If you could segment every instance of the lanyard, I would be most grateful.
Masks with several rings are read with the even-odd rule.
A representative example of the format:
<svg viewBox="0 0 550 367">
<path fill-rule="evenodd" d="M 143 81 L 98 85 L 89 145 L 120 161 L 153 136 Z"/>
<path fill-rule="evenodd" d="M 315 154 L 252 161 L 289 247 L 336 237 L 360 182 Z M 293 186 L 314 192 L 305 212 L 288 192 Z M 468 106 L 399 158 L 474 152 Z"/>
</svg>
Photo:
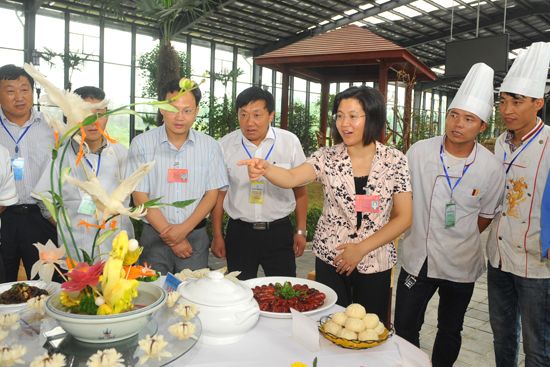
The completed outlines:
<svg viewBox="0 0 550 367">
<path fill-rule="evenodd" d="M 2 126 L 12 140 L 15 144 L 15 152 L 16 156 L 19 152 L 19 148 L 18 145 L 22 139 L 26 134 L 32 125 L 27 126 L 23 132 L 19 137 L 17 140 L 16 140 L 7 128 L 1 118 L 0 117 L 0 122 Z"/>
<path fill-rule="evenodd" d="M 454 190 L 460 182 L 469 168 L 471 164 L 465 165 L 464 170 L 463 168 L 462 177 L 458 178 L 454 185 L 451 184 L 450 178 L 445 164 L 443 158 L 442 154 L 443 152 L 443 143 L 440 147 L 440 159 L 442 163 L 447 182 L 451 191 L 451 197 L 452 199 L 453 192 Z"/>
<path fill-rule="evenodd" d="M 274 136 L 274 140 L 273 144 L 269 150 L 267 154 L 264 158 L 264 160 L 267 160 L 271 154 L 273 150 L 274 146 L 276 142 L 276 135 L 274 129 L 273 132 Z M 241 142 L 243 147 L 250 159 L 252 159 L 253 158 L 250 152 L 246 147 L 244 143 L 244 139 L 242 138 L 241 137 Z"/>
<path fill-rule="evenodd" d="M 532 137 L 513 158 L 510 162 L 509 165 L 506 170 L 506 175 L 507 175 L 516 159 L 519 157 L 519 156 L 529 145 L 540 133 L 543 129 L 542 126 L 537 133 Z M 504 162 L 506 162 L 507 154 L 505 150 L 504 155 Z"/>
<path fill-rule="evenodd" d="M 98 154 L 98 158 L 97 169 L 95 170 L 95 174 L 97 178 L 99 173 L 101 162 L 101 153 Z M 84 156 L 84 158 L 86 162 L 92 171 L 94 170 L 93 167 L 93 166 L 89 160 L 88 160 L 86 156 Z"/>
</svg>

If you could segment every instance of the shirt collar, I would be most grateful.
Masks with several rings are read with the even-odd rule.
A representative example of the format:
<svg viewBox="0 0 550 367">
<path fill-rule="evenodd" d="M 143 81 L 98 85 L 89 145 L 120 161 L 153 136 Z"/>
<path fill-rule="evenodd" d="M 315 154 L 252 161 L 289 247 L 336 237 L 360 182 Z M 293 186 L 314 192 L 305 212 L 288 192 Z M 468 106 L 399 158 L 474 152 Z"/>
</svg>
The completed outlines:
<svg viewBox="0 0 550 367">
<path fill-rule="evenodd" d="M 158 127 L 159 130 L 160 140 L 161 143 L 169 143 L 168 137 L 166 132 L 166 128 L 164 124 L 163 125 Z M 194 129 L 189 129 L 188 137 L 184 143 L 184 145 L 189 141 L 193 143 L 196 141 L 196 133 Z"/>
<path fill-rule="evenodd" d="M 240 139 L 236 139 L 235 144 L 236 145 L 241 145 L 243 140 L 244 141 L 246 145 L 252 146 L 256 145 L 250 141 L 246 138 L 242 132 L 242 130 L 238 129 L 239 133 L 238 137 L 240 137 Z M 269 140 L 273 141 L 275 140 L 275 136 L 274 127 L 270 126 L 265 137 L 260 144 L 261 145 L 265 142 Z"/>
<path fill-rule="evenodd" d="M 477 155 L 478 146 L 478 142 L 476 140 L 473 148 L 468 157 L 466 157 L 466 159 L 464 163 L 465 165 L 469 165 L 473 163 L 474 162 Z M 447 153 L 444 144 L 444 139 L 446 139 L 446 135 L 443 135 L 440 143 L 443 147 L 443 152 L 446 154 L 450 154 L 448 153 Z"/>
<path fill-rule="evenodd" d="M 40 121 L 40 119 L 41 113 L 37 111 L 33 108 L 31 108 L 31 114 L 29 120 L 27 121 L 21 126 L 7 119 L 1 106 L 0 107 L 0 118 L 1 116 L 3 122 L 11 125 L 23 128 L 24 127 L 29 126 L 35 122 L 36 121 Z"/>
<path fill-rule="evenodd" d="M 508 129 L 505 138 L 505 142 L 510 148 L 511 152 L 515 151 L 518 147 L 522 145 L 524 141 L 530 138 L 538 132 L 544 125 L 543 121 L 538 116 L 537 118 L 537 122 L 534 128 L 531 130 L 521 138 L 521 142 L 518 146 L 514 145 L 512 141 L 514 137 L 514 132 Z"/>
</svg>

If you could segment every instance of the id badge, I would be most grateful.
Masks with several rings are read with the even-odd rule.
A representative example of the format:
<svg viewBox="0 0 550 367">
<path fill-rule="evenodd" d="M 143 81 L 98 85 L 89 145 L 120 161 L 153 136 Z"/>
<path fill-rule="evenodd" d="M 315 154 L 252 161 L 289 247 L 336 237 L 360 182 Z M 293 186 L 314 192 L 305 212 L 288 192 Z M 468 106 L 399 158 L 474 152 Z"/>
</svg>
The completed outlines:
<svg viewBox="0 0 550 367">
<path fill-rule="evenodd" d="M 20 181 L 23 179 L 24 169 L 24 158 L 22 157 L 17 157 L 19 158 L 12 159 L 12 168 L 14 176 L 15 181 Z"/>
<path fill-rule="evenodd" d="M 456 204 L 452 201 L 448 203 L 447 203 L 445 207 L 445 228 L 451 228 L 455 226 L 456 220 Z"/>
<path fill-rule="evenodd" d="M 188 181 L 188 169 L 170 168 L 168 170 L 168 182 L 171 183 L 187 183 Z"/>
<path fill-rule="evenodd" d="M 355 208 L 356 212 L 360 212 L 379 213 L 380 211 L 380 195 L 355 195 Z"/>
<path fill-rule="evenodd" d="M 265 184 L 265 182 L 261 181 L 252 181 L 251 183 L 249 195 L 249 203 L 254 204 L 263 204 L 264 200 Z"/>
<path fill-rule="evenodd" d="M 92 197 L 88 194 L 86 193 L 82 195 L 82 198 L 79 206 L 77 212 L 80 214 L 91 216 L 95 214 L 96 212 L 96 206 L 92 199 Z"/>
</svg>

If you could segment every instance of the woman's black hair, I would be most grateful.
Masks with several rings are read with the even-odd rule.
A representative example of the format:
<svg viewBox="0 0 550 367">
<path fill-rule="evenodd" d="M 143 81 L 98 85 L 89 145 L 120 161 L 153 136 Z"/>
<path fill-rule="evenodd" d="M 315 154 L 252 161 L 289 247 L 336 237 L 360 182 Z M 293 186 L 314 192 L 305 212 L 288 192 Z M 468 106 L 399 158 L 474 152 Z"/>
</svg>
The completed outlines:
<svg viewBox="0 0 550 367">
<path fill-rule="evenodd" d="M 347 99 L 356 99 L 361 105 L 365 113 L 365 125 L 363 137 L 363 145 L 367 145 L 375 141 L 381 136 L 386 124 L 386 103 L 381 93 L 376 89 L 370 87 L 364 86 L 359 87 L 353 86 L 337 94 L 335 98 L 332 112 L 333 116 L 337 114 L 339 106 L 342 100 Z M 340 144 L 343 140 L 337 128 L 335 119 L 333 119 L 332 130 L 332 136 L 335 144 Z"/>
</svg>

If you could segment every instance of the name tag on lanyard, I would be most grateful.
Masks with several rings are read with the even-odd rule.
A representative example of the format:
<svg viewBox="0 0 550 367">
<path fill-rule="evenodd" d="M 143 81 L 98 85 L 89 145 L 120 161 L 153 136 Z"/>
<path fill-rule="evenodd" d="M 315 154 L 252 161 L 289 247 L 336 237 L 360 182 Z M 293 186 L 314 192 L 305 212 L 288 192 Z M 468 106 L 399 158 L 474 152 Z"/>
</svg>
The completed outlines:
<svg viewBox="0 0 550 367">
<path fill-rule="evenodd" d="M 363 213 L 365 212 L 374 213 L 380 213 L 380 195 L 362 195 L 355 195 L 355 211 Z"/>
<path fill-rule="evenodd" d="M 446 204 L 445 207 L 445 228 L 451 228 L 455 226 L 456 222 L 456 203 L 452 200 Z"/>
<path fill-rule="evenodd" d="M 80 214 L 91 216 L 95 214 L 96 210 L 96 206 L 92 198 L 89 194 L 83 192 L 82 197 L 82 198 L 77 211 Z"/>
<path fill-rule="evenodd" d="M 15 181 L 20 181 L 23 179 L 24 173 L 24 158 L 22 157 L 17 157 L 11 161 L 14 177 Z"/>
<path fill-rule="evenodd" d="M 264 202 L 265 186 L 265 182 L 261 181 L 252 181 L 250 185 L 249 198 L 249 203 L 254 204 L 263 204 Z"/>
</svg>

